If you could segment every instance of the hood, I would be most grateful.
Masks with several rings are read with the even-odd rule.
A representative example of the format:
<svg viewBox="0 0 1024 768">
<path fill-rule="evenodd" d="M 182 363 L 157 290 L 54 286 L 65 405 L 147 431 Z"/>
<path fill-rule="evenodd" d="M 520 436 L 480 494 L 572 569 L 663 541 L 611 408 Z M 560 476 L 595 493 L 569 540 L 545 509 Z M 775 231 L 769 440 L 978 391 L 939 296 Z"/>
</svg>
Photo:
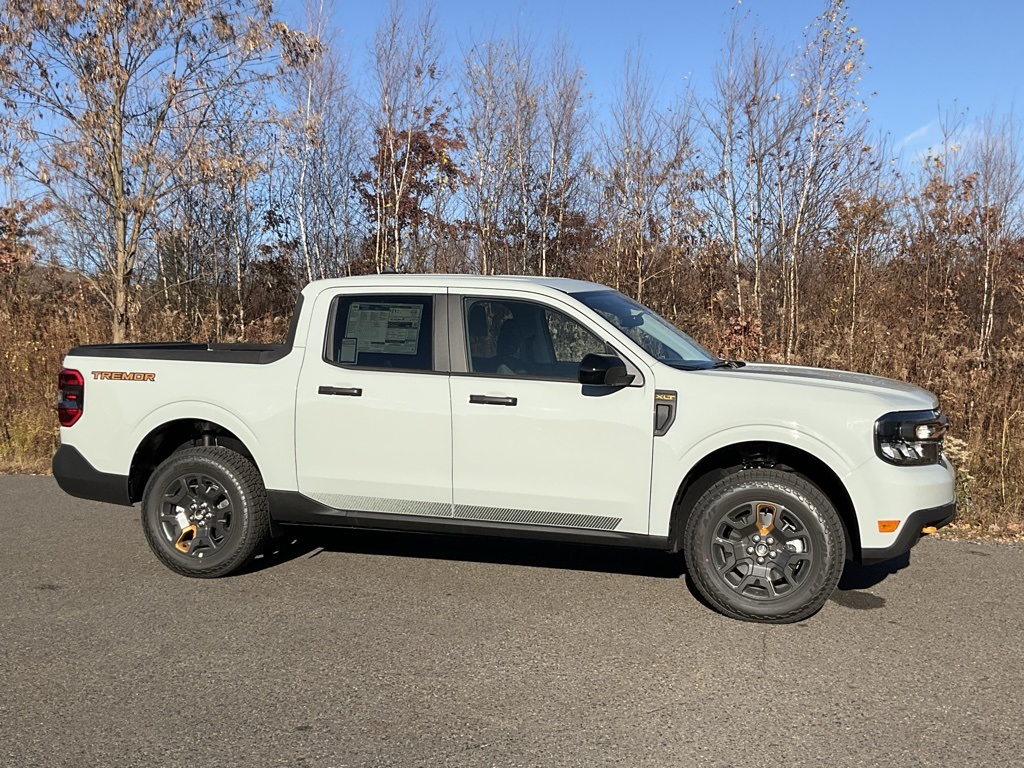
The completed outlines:
<svg viewBox="0 0 1024 768">
<path fill-rule="evenodd" d="M 780 383 L 792 383 L 871 394 L 889 402 L 895 409 L 910 410 L 926 410 L 938 408 L 938 401 L 935 395 L 920 387 L 903 381 L 860 373 L 783 364 L 749 363 L 740 368 L 731 369 L 725 368 L 708 371 L 710 375 L 747 378 L 753 381 L 764 378 Z"/>
</svg>

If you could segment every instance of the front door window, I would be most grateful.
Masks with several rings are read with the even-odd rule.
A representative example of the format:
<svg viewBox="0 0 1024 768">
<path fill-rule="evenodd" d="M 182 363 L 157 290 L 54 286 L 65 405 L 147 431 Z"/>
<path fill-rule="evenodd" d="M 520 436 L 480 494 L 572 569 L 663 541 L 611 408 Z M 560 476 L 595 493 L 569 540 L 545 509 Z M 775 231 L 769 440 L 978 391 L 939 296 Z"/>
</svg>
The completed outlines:
<svg viewBox="0 0 1024 768">
<path fill-rule="evenodd" d="M 573 381 L 577 380 L 579 363 L 588 353 L 608 353 L 608 346 L 576 320 L 557 310 L 534 302 L 485 298 L 465 298 L 464 303 L 469 372 L 476 374 Z"/>
</svg>

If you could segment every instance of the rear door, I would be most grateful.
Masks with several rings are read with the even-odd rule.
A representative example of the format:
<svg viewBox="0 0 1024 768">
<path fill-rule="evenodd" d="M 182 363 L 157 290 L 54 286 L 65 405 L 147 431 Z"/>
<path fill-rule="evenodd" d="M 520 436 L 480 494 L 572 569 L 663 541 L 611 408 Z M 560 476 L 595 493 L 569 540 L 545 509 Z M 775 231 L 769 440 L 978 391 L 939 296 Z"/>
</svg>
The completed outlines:
<svg viewBox="0 0 1024 768">
<path fill-rule="evenodd" d="M 654 380 L 649 370 L 633 363 L 639 375 L 632 386 L 615 389 L 582 386 L 577 380 L 579 361 L 588 353 L 618 352 L 571 305 L 539 294 L 483 291 L 471 295 L 450 297 L 451 334 L 454 515 L 458 518 L 567 528 L 648 533 L 653 441 Z"/>
<path fill-rule="evenodd" d="M 447 371 L 448 361 L 445 294 L 419 288 L 368 291 L 364 289 L 327 290 L 317 297 L 312 313 L 311 337 L 324 333 L 323 349 L 307 347 L 296 395 L 296 461 L 299 492 L 325 505 L 342 510 L 444 517 L 451 515 L 452 489 L 451 413 Z"/>
</svg>

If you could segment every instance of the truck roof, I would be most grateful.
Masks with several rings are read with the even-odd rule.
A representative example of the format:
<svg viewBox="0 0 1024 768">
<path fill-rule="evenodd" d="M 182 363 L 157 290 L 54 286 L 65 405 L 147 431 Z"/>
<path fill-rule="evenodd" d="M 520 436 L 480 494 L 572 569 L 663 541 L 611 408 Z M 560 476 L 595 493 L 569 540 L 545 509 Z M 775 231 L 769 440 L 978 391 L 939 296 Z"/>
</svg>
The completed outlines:
<svg viewBox="0 0 1024 768">
<path fill-rule="evenodd" d="M 509 287 L 511 283 L 544 287 L 565 293 L 599 290 L 608 290 L 607 286 L 596 283 L 565 278 L 532 276 L 505 275 L 427 274 L 386 273 L 370 275 L 317 280 L 308 284 L 303 293 L 318 293 L 325 289 L 355 286 L 365 286 L 369 288 L 387 288 L 399 286 L 419 286 L 435 288 L 440 286 L 470 289 Z"/>
</svg>

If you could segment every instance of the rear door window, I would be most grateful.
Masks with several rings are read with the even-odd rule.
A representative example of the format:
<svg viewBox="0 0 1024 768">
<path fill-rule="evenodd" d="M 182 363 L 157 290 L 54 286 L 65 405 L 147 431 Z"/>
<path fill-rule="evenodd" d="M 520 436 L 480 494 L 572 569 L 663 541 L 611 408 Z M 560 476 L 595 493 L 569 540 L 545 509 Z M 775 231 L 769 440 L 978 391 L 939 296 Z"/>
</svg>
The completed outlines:
<svg viewBox="0 0 1024 768">
<path fill-rule="evenodd" d="M 325 361 L 341 366 L 383 370 L 431 371 L 435 368 L 432 353 L 433 297 L 413 295 L 345 295 L 336 298 L 330 316 L 326 338 Z"/>
</svg>

